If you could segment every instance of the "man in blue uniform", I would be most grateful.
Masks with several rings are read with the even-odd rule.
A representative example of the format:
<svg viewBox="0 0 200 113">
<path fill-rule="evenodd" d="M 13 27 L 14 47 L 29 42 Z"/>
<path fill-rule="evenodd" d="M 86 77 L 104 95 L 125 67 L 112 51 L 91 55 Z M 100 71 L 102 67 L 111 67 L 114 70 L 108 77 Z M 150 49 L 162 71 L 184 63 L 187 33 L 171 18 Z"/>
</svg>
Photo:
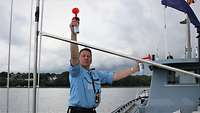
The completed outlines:
<svg viewBox="0 0 200 113">
<path fill-rule="evenodd" d="M 98 71 L 94 69 L 91 69 L 90 66 L 92 62 L 92 53 L 90 49 L 86 48 L 82 49 L 79 53 L 78 45 L 74 44 L 70 44 L 71 55 L 71 59 L 70 61 L 71 65 L 69 69 L 70 90 L 69 105 L 67 112 L 68 113 L 96 113 L 95 107 L 96 108 L 100 102 L 101 90 L 101 84 L 105 83 L 112 84 L 113 81 L 116 81 L 126 77 L 131 74 L 136 72 L 140 69 L 138 65 L 126 69 L 121 71 L 113 72 Z M 75 41 L 77 41 L 77 35 L 74 31 L 74 26 L 78 26 L 80 22 L 76 21 L 72 21 L 70 25 L 71 33 L 71 39 Z"/>
</svg>

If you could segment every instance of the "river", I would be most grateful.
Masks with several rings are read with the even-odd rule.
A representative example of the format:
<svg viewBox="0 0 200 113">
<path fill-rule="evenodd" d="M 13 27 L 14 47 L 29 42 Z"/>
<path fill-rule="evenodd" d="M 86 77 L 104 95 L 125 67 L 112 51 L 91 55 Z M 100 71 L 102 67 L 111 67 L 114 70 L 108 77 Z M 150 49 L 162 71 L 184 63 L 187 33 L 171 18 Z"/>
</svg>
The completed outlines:
<svg viewBox="0 0 200 113">
<path fill-rule="evenodd" d="M 40 88 L 39 91 L 39 102 L 37 106 L 38 106 L 38 113 L 66 113 L 66 109 L 68 105 L 69 89 L 67 88 Z M 98 106 L 97 111 L 99 113 L 109 113 L 121 105 L 124 104 L 130 100 L 135 98 L 136 94 L 140 91 L 144 89 L 145 88 L 102 88 L 102 93 L 101 104 Z M 28 111 L 28 89 L 26 88 L 10 88 L 9 91 L 9 113 L 28 113 L 32 113 L 32 96 L 33 92 L 31 88 L 30 90 L 30 96 L 29 112 Z M 0 113 L 6 113 L 6 108 L 7 89 L 5 88 L 0 88 Z"/>
</svg>

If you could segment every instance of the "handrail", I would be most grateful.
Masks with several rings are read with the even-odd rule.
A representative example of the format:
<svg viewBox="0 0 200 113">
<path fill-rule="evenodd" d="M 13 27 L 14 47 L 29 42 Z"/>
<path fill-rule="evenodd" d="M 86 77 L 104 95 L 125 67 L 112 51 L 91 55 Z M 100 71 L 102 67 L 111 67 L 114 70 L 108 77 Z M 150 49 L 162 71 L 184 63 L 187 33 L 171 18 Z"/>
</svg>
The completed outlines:
<svg viewBox="0 0 200 113">
<path fill-rule="evenodd" d="M 173 71 L 178 72 L 180 72 L 186 74 L 192 75 L 192 76 L 200 78 L 200 75 L 192 72 L 187 71 L 180 69 L 165 65 L 150 61 L 145 60 L 143 59 L 130 56 L 120 53 L 109 50 L 104 48 L 100 48 L 93 45 L 91 45 L 81 42 L 76 41 L 69 39 L 64 39 L 64 37 L 62 37 L 51 34 L 44 32 L 40 32 L 40 36 L 41 34 L 42 36 L 51 38 L 59 40 L 66 42 L 67 42 L 79 45 L 86 47 L 88 47 L 92 49 L 98 50 L 104 52 L 118 56 L 132 60 L 140 61 L 145 63 L 153 65 L 157 67 Z"/>
<path fill-rule="evenodd" d="M 138 102 L 142 99 L 148 98 L 150 96 L 145 96 L 141 97 L 138 97 L 134 99 L 127 102 L 126 104 L 122 105 L 110 113 L 125 113 L 131 109 L 131 107 L 135 107 L 136 108 L 131 110 L 134 110 L 131 112 L 136 113 L 138 111 L 137 106 L 138 108 L 137 103 L 138 105 L 137 101 Z"/>
</svg>

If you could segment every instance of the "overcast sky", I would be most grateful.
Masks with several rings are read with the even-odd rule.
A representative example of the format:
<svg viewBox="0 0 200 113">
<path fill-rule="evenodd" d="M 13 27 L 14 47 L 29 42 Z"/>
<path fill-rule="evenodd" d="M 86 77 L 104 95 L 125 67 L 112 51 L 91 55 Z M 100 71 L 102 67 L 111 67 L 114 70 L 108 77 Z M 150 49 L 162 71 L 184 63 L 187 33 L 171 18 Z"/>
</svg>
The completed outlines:
<svg viewBox="0 0 200 113">
<path fill-rule="evenodd" d="M 70 38 L 70 33 L 69 24 L 73 15 L 71 11 L 73 7 L 77 7 L 81 10 L 78 15 L 80 18 L 80 33 L 78 36 L 78 41 L 109 49 L 118 52 L 140 58 L 147 55 L 148 53 L 153 54 L 158 54 L 160 58 L 165 58 L 169 51 L 175 58 L 184 58 L 184 49 L 186 45 L 186 25 L 181 25 L 178 23 L 186 18 L 185 14 L 171 8 L 166 9 L 161 5 L 160 0 L 44 0 L 44 14 L 42 30 L 49 33 L 68 38 Z M 29 44 L 30 36 L 31 0 L 14 0 L 13 8 L 12 35 L 11 62 L 11 72 L 28 72 Z M 70 58 L 69 43 L 67 43 L 47 38 L 42 38 L 41 72 L 51 72 L 60 73 L 66 70 Z M 1 16 L 0 21 L 0 71 L 7 71 L 9 34 L 10 10 L 11 0 L 0 0 L 0 12 Z M 129 66 L 135 62 L 122 58 L 93 50 L 93 67 L 110 70 L 115 68 L 117 69 L 121 69 L 125 66 Z M 194 49 L 197 44 L 195 37 L 197 34 L 192 24 L 191 26 L 193 54 L 194 56 Z M 200 16 L 200 1 L 195 1 L 197 2 L 191 6 L 199 19 Z M 32 53 L 31 66 L 33 65 L 33 51 Z M 32 28 L 34 32 L 34 20 Z M 33 38 L 32 36 L 32 49 L 33 47 Z M 35 7 L 34 5 L 33 11 L 35 11 Z M 166 23 L 166 30 L 164 27 Z"/>
</svg>

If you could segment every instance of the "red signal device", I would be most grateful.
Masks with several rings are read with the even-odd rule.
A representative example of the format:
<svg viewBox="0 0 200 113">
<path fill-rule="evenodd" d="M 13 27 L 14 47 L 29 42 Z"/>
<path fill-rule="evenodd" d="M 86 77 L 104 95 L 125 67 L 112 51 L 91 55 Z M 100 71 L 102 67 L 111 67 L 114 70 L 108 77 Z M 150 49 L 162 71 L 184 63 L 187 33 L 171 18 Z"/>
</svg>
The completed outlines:
<svg viewBox="0 0 200 113">
<path fill-rule="evenodd" d="M 77 8 L 73 8 L 72 11 L 73 14 L 75 14 L 76 18 L 78 13 L 79 13 L 79 9 Z"/>
<path fill-rule="evenodd" d="M 72 18 L 72 21 L 77 21 L 79 25 L 80 18 L 79 20 L 79 17 L 77 17 L 78 12 L 79 14 L 79 9 L 77 8 L 73 8 L 72 11 L 73 14 L 75 14 L 75 17 Z M 78 34 L 79 32 L 79 26 L 73 26 L 74 30 L 74 33 Z"/>
</svg>

